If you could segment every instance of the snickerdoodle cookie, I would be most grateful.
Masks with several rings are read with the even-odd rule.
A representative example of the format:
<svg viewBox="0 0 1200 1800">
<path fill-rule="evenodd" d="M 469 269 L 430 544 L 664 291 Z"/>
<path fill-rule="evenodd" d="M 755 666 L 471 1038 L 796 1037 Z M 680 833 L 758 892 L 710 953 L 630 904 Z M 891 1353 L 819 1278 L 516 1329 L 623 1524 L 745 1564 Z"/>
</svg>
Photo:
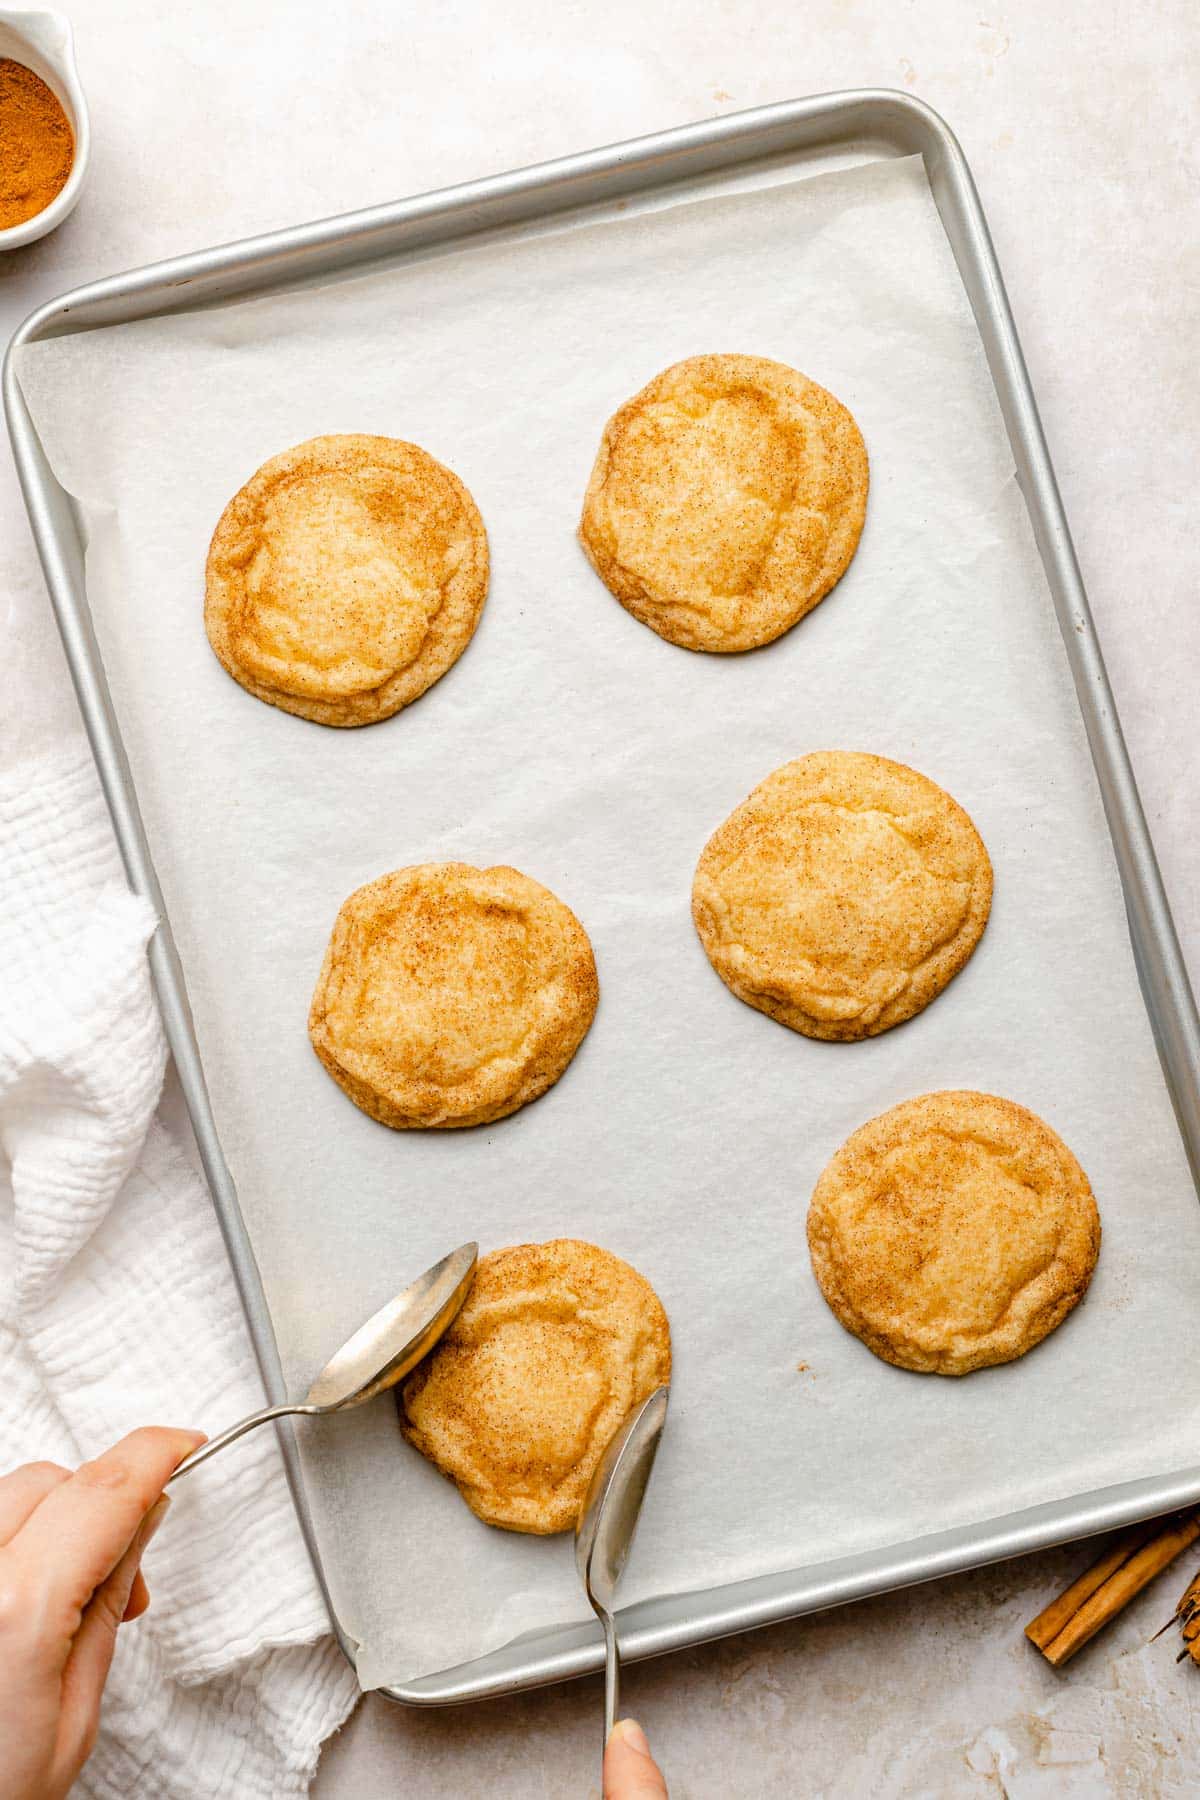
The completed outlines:
<svg viewBox="0 0 1200 1800">
<path fill-rule="evenodd" d="M 939 785 L 904 765 L 870 754 L 834 751 L 809 754 L 776 769 L 720 826 L 702 851 L 693 883 L 693 919 L 709 959 L 727 986 L 742 1000 L 810 1038 L 858 1040 L 885 1031 L 923 1009 L 965 964 L 985 928 L 991 904 L 992 872 L 986 849 L 966 812 Z"/>
<path fill-rule="evenodd" d="M 669 641 L 697 651 L 734 652 L 766 644 L 788 630 L 826 595 L 848 567 L 863 527 L 868 486 L 868 458 L 858 426 L 846 406 L 797 370 L 760 356 L 698 355 L 667 368 L 621 408 L 606 425 L 586 494 L 580 528 L 581 544 L 600 577 L 631 614 Z"/>
<path fill-rule="evenodd" d="M 465 1305 L 434 1350 L 403 1383 L 398 1399 L 401 1428 L 412 1443 L 455 1483 L 470 1509 L 489 1524 L 527 1533 L 549 1534 L 574 1528 L 596 1463 L 626 1414 L 671 1377 L 670 1329 L 662 1304 L 644 1278 L 615 1255 L 582 1241 L 563 1239 L 500 1250 L 482 1258 Z"/>
<path fill-rule="evenodd" d="M 856 1130 L 838 1151 L 817 1182 L 807 1219 L 812 1266 L 827 1302 L 841 1323 L 884 1360 L 910 1370 L 955 1375 L 1022 1356 L 1059 1325 L 1087 1291 L 1097 1259 L 1101 1235 L 1098 1211 L 1088 1180 L 1071 1151 L 1039 1117 L 1011 1101 L 975 1092 L 953 1091 L 927 1094 L 895 1107 Z"/>
<path fill-rule="evenodd" d="M 325 1068 L 361 1109 L 392 1128 L 457 1127 L 497 1120 L 539 1096 L 562 1076 L 592 1022 L 598 999 L 596 967 L 588 936 L 571 910 L 544 886 L 512 868 L 443 863 L 402 868 L 361 887 L 343 903 L 334 925 L 309 1014 L 309 1036 Z"/>
<path fill-rule="evenodd" d="M 207 561 L 205 623 L 211 646 L 228 673 L 253 695 L 288 712 L 331 726 L 360 726 L 387 718 L 417 698 L 449 669 L 471 640 L 486 597 L 489 567 L 487 537 L 477 506 L 460 479 L 418 446 L 391 438 L 352 434 L 316 437 L 266 461 L 228 504 L 213 535 Z"/>
</svg>

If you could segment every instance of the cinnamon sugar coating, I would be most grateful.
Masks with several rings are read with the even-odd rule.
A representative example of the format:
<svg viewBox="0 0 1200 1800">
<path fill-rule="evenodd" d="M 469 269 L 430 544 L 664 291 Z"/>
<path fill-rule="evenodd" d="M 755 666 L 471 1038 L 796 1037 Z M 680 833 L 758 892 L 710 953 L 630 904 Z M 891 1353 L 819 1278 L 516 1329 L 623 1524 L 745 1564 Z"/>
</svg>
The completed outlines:
<svg viewBox="0 0 1200 1800">
<path fill-rule="evenodd" d="M 602 580 L 632 615 L 672 643 L 697 651 L 738 652 L 766 644 L 794 626 L 839 581 L 854 553 L 864 524 L 869 463 L 861 434 L 849 410 L 835 397 L 788 365 L 749 355 L 700 355 L 670 366 L 618 410 L 606 426 L 587 490 L 579 533 L 583 548 Z"/>
<path fill-rule="evenodd" d="M 631 1410 L 671 1377 L 670 1328 L 661 1303 L 645 1278 L 615 1255 L 580 1240 L 564 1239 L 507 1248 L 482 1257 L 466 1304 L 432 1353 L 403 1383 L 397 1400 L 404 1435 L 454 1483 L 473 1512 L 489 1524 L 521 1532 L 551 1534 L 575 1527 L 596 1463 L 617 1428 Z"/>
<path fill-rule="evenodd" d="M 466 1127 L 502 1118 L 545 1092 L 564 1072 L 590 1027 L 598 1000 L 598 980 L 589 938 L 573 912 L 548 889 L 513 868 L 444 863 L 419 865 L 392 872 L 356 890 L 338 912 L 311 1005 L 308 1030 L 315 1052 L 333 1078 L 363 1111 L 394 1129 Z"/>
<path fill-rule="evenodd" d="M 894 1107 L 861 1127 L 840 1148 L 816 1184 L 808 1217 L 808 1239 L 814 1273 L 828 1303 L 841 1323 L 884 1360 L 914 1371 L 956 1375 L 1021 1357 L 1056 1328 L 1085 1295 L 1100 1249 L 1100 1219 L 1089 1181 L 1071 1151 L 1043 1120 L 1013 1101 L 967 1090 L 927 1094 Z"/>
<path fill-rule="evenodd" d="M 454 664 L 476 629 L 488 588 L 488 540 L 476 504 L 459 478 L 416 445 L 385 437 L 349 434 L 314 438 L 267 461 L 229 502 L 213 534 L 206 569 L 205 625 L 212 648 L 229 674 L 258 699 L 322 724 L 350 728 L 386 719 L 419 697 Z"/>
<path fill-rule="evenodd" d="M 717 829 L 701 854 L 693 882 L 693 919 L 709 959 L 725 984 L 744 1002 L 809 1037 L 846 1041 L 877 1035 L 924 1009 L 966 963 L 986 927 L 992 896 L 992 868 L 983 842 L 966 812 L 939 785 L 907 766 L 868 753 L 833 751 L 808 754 L 777 769 Z"/>
</svg>

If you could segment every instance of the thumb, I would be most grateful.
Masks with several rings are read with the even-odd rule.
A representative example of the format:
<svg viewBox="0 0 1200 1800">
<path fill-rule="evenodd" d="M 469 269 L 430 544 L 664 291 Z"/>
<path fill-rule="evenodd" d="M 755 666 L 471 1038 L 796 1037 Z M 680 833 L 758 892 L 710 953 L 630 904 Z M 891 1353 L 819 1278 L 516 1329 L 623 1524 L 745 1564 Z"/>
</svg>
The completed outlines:
<svg viewBox="0 0 1200 1800">
<path fill-rule="evenodd" d="M 603 1765 L 603 1786 L 604 1800 L 669 1800 L 665 1781 L 651 1755 L 647 1738 L 641 1727 L 630 1718 L 616 1723 L 606 1748 Z"/>
</svg>

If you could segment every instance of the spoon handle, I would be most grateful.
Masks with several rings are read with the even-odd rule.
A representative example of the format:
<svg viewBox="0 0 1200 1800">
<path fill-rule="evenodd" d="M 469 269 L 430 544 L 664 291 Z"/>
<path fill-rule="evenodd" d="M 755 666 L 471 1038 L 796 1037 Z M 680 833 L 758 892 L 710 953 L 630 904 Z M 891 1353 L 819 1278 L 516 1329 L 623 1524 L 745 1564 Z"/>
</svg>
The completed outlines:
<svg viewBox="0 0 1200 1800">
<path fill-rule="evenodd" d="M 247 1416 L 204 1444 L 180 1463 L 169 1478 L 167 1485 L 260 1425 L 286 1416 L 299 1414 L 316 1415 L 328 1409 L 321 1406 L 309 1404 L 283 1404 L 266 1408 Z"/>
<path fill-rule="evenodd" d="M 604 1743 L 606 1748 L 618 1717 L 620 1675 L 619 1658 L 615 1624 L 612 1614 L 604 1610 L 600 1615 L 605 1641 L 605 1730 Z"/>
</svg>

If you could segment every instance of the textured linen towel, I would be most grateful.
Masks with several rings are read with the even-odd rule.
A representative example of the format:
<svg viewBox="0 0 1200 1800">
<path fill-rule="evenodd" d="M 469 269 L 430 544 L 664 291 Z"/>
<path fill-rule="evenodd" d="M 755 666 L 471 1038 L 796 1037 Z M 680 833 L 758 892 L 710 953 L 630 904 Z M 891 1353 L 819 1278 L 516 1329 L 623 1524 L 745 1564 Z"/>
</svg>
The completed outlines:
<svg viewBox="0 0 1200 1800">
<path fill-rule="evenodd" d="M 164 1074 L 165 1047 L 144 958 L 154 914 L 127 889 L 91 759 L 81 745 L 0 772 L 0 1471 L 34 1457 L 77 1463 L 139 1423 L 167 1423 L 216 1431 L 264 1401 L 211 1203 L 193 1168 L 153 1116 Z M 345 1718 L 358 1689 L 334 1641 L 292 1512 L 274 1433 L 262 1431 L 175 1489 L 169 1519 L 145 1558 L 152 1610 L 119 1636 L 96 1749 L 75 1791 L 86 1795 L 196 1800 L 301 1794 L 308 1788 L 323 1739 Z"/>
</svg>

